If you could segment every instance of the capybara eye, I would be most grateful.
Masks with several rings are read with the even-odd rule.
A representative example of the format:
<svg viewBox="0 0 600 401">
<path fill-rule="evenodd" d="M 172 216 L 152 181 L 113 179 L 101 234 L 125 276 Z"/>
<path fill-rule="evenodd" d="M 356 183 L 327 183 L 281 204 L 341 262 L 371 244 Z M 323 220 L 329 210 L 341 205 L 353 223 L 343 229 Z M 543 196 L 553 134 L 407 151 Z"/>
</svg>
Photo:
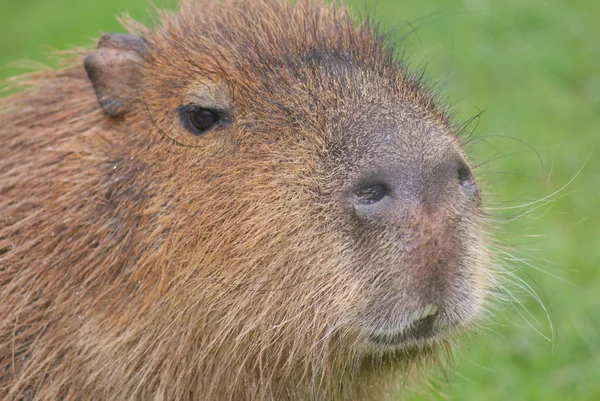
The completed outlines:
<svg viewBox="0 0 600 401">
<path fill-rule="evenodd" d="M 207 131 L 215 125 L 219 120 L 219 115 L 211 110 L 200 108 L 201 109 L 196 109 L 189 112 L 189 117 L 191 125 L 199 132 L 196 133 L 203 133 Z"/>
<path fill-rule="evenodd" d="M 380 201 L 385 198 L 389 194 L 389 190 L 387 186 L 383 185 L 376 185 L 361 189 L 356 193 L 358 203 L 366 205 L 372 204 Z"/>
<path fill-rule="evenodd" d="M 214 110 L 191 106 L 186 106 L 180 109 L 180 114 L 183 122 L 187 129 L 197 135 L 203 134 L 221 122 L 221 112 Z"/>
</svg>

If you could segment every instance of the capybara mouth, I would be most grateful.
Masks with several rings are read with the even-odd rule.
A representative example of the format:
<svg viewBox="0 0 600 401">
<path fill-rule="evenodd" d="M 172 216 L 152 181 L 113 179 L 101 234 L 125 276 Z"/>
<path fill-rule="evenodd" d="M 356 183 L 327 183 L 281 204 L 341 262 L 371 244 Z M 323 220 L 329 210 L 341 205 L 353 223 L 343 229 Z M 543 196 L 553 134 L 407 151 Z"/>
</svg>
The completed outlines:
<svg viewBox="0 0 600 401">
<path fill-rule="evenodd" d="M 442 327 L 439 323 L 440 317 L 442 315 L 441 310 L 437 305 L 429 304 L 420 308 L 413 312 L 404 325 L 398 326 L 391 329 L 382 329 L 373 331 L 368 337 L 369 342 L 388 347 L 397 347 L 405 345 L 414 345 L 418 343 L 432 339 L 442 331 Z"/>
</svg>

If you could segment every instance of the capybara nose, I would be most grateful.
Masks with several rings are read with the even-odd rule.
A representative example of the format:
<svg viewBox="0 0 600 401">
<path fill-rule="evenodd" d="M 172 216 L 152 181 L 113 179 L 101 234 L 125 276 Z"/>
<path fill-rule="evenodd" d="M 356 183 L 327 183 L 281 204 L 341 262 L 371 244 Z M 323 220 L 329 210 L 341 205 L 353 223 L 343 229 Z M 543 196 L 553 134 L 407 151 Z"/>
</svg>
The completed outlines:
<svg viewBox="0 0 600 401">
<path fill-rule="evenodd" d="M 357 217 L 362 220 L 381 219 L 385 220 L 399 218 L 403 212 L 415 207 L 429 209 L 443 203 L 444 199 L 453 199 L 454 205 L 459 205 L 470 199 L 478 197 L 478 192 L 471 169 L 467 163 L 461 158 L 453 158 L 450 161 L 433 165 L 429 168 L 416 170 L 404 167 L 398 168 L 381 169 L 373 173 L 368 173 L 355 180 L 356 183 L 348 193 L 347 198 L 352 206 Z"/>
</svg>

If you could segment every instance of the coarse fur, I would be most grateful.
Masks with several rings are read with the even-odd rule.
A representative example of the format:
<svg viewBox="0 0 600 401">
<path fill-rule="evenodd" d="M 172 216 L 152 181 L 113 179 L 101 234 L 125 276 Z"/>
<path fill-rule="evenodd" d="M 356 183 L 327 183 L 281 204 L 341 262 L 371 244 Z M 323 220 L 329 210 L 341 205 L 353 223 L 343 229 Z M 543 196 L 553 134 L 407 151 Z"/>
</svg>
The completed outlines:
<svg viewBox="0 0 600 401">
<path fill-rule="evenodd" d="M 418 363 L 430 360 L 458 333 L 479 319 L 492 283 L 479 193 L 466 194 L 455 175 L 457 163 L 468 163 L 453 125 L 433 96 L 395 59 L 393 51 L 368 23 L 357 24 L 343 5 L 301 0 L 293 4 L 272 0 L 183 1 L 179 13 L 163 13 L 158 28 L 150 29 L 129 21 L 129 33 L 143 39 L 146 47 L 134 82 L 113 111 L 99 103 L 81 55 L 70 68 L 40 72 L 14 81 L 25 90 L 0 100 L 0 393 L 1 399 L 80 400 L 243 400 L 356 400 L 378 398 Z M 435 337 L 387 346 L 369 341 L 370 335 L 398 327 L 411 312 L 431 302 L 443 309 Z M 352 206 L 356 183 L 383 178 L 399 180 L 398 203 L 384 213 L 374 207 Z M 229 110 L 232 122 L 199 136 L 188 132 L 177 111 L 188 104 Z"/>
</svg>

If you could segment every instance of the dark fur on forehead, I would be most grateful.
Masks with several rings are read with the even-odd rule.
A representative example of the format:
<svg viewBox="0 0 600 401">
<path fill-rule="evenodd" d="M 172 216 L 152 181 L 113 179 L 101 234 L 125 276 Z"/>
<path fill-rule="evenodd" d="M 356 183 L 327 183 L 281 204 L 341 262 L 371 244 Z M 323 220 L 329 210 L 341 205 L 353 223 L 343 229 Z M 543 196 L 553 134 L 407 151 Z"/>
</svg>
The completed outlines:
<svg viewBox="0 0 600 401">
<path fill-rule="evenodd" d="M 408 73 L 402 62 L 396 57 L 394 46 L 374 23 L 368 20 L 358 24 L 347 7 L 337 2 L 325 8 L 322 0 L 311 1 L 300 0 L 291 5 L 288 1 L 272 0 L 228 0 L 221 2 L 215 0 L 185 1 L 181 2 L 181 13 L 174 15 L 164 15 L 160 29 L 144 33 L 159 58 L 167 58 L 174 63 L 187 63 L 191 70 L 225 75 L 226 80 L 235 80 L 237 90 L 269 91 L 272 85 L 293 84 L 298 80 L 305 80 L 308 70 L 316 68 L 335 74 L 345 64 L 357 71 L 364 71 L 386 80 L 388 89 L 390 81 L 396 83 L 393 87 L 403 97 L 419 104 L 442 123 L 449 125 L 445 110 L 422 84 L 420 77 Z"/>
</svg>

